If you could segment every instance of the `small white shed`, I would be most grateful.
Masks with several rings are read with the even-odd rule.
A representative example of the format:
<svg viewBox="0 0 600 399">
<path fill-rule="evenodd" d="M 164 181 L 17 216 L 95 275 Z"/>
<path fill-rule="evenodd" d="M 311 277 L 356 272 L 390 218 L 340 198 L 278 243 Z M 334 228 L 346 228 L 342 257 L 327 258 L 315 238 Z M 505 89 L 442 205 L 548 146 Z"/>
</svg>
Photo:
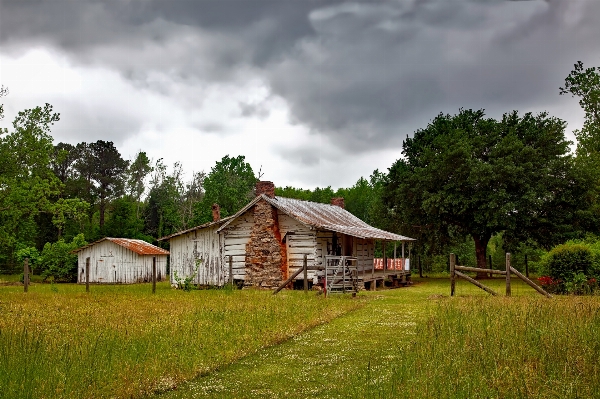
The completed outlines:
<svg viewBox="0 0 600 399">
<path fill-rule="evenodd" d="M 78 283 L 85 283 L 85 276 L 86 258 L 90 259 L 89 281 L 93 283 L 122 283 L 126 284 L 152 281 L 152 270 L 153 258 L 156 258 L 157 281 L 163 281 L 166 277 L 166 270 L 168 251 L 138 239 L 114 238 L 106 237 L 73 251 L 78 254 Z"/>
</svg>

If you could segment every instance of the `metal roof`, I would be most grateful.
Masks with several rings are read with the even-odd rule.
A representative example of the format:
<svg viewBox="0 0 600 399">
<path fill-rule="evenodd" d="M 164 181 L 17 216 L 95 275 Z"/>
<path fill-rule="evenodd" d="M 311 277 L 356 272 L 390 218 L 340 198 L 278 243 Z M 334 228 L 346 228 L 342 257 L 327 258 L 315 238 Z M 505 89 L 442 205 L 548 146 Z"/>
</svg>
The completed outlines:
<svg viewBox="0 0 600 399">
<path fill-rule="evenodd" d="M 99 240 L 77 249 L 71 252 L 78 252 L 82 250 L 92 246 L 103 241 L 108 240 L 116 244 L 126 248 L 140 255 L 169 255 L 169 251 L 163 249 L 138 239 L 118 238 L 105 237 Z"/>
<path fill-rule="evenodd" d="M 341 207 L 333 205 L 280 197 L 271 198 L 263 194 L 261 194 L 238 212 L 226 223 L 217 230 L 220 231 L 224 229 L 236 218 L 245 212 L 252 206 L 261 199 L 266 201 L 278 209 L 304 224 L 316 229 L 327 230 L 336 232 L 360 238 L 367 238 L 392 241 L 414 241 L 415 239 L 392 233 L 373 227 L 369 225 Z"/>
<path fill-rule="evenodd" d="M 181 231 L 172 234 L 164 237 L 159 238 L 157 241 L 163 241 L 184 234 L 200 229 L 208 227 L 215 225 L 218 225 L 226 222 L 233 218 L 235 215 L 231 216 L 229 216 L 221 219 L 217 221 L 210 222 L 197 226 Z"/>
</svg>

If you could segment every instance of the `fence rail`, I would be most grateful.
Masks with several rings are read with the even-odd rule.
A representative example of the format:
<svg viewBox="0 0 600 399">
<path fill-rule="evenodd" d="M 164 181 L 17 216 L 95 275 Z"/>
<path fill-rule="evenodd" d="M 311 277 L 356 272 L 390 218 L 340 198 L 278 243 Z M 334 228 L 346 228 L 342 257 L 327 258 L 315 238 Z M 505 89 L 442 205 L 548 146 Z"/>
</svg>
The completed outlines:
<svg viewBox="0 0 600 399">
<path fill-rule="evenodd" d="M 497 274 L 504 275 L 506 280 L 506 296 L 511 296 L 511 274 L 513 274 L 530 286 L 542 295 L 551 298 L 551 295 L 517 270 L 511 266 L 511 253 L 506 253 L 506 270 L 486 269 L 456 265 L 456 255 L 451 253 L 450 256 L 450 270 L 451 296 L 455 295 L 456 279 L 457 277 L 461 278 L 471 283 L 492 295 L 497 296 L 497 292 L 478 281 L 463 273 L 460 271 L 471 272 Z"/>
</svg>

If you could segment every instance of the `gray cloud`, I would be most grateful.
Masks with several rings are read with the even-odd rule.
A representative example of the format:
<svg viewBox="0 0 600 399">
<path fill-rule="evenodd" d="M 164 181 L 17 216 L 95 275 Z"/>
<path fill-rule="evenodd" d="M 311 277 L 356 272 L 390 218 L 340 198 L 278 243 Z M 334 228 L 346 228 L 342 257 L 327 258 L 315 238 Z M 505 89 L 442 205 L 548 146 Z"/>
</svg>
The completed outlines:
<svg viewBox="0 0 600 399">
<path fill-rule="evenodd" d="M 414 0 L 363 2 L 277 0 L 265 1 L 132 0 L 128 1 L 4 0 L 0 10 L 0 43 L 6 51 L 24 51 L 32 45 L 49 46 L 67 54 L 75 62 L 116 70 L 137 87 L 174 98 L 186 106 L 202 103 L 202 90 L 208 85 L 242 83 L 251 78 L 262 79 L 275 96 L 283 98 L 291 109 L 293 122 L 301 124 L 351 153 L 375 151 L 383 147 L 399 147 L 403 139 L 441 112 L 456 113 L 460 107 L 487 109 L 489 115 L 497 117 L 513 109 L 542 111 L 546 108 L 560 111 L 565 99 L 558 96 L 558 89 L 576 60 L 597 66 L 600 56 L 596 41 L 600 34 L 600 2 L 563 0 L 536 1 Z M 241 101 L 239 105 L 242 117 L 263 118 L 270 114 L 263 104 Z M 314 156 L 299 152 L 298 157 L 303 165 L 315 165 Z M 183 93 L 174 91 L 172 82 L 197 89 Z M 574 118 L 575 107 L 567 107 L 560 116 Z M 121 131 L 135 130 L 135 124 L 129 121 Z M 202 128 L 216 131 L 217 123 Z"/>
</svg>

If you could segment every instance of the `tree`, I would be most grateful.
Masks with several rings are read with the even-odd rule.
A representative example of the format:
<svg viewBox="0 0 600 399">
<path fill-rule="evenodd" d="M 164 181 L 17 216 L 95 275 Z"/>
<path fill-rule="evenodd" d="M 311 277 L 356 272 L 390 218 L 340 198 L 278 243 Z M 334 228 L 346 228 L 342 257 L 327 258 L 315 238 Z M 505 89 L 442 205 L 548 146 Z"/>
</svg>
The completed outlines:
<svg viewBox="0 0 600 399">
<path fill-rule="evenodd" d="M 579 214 L 587 230 L 600 234 L 600 101 L 600 70 L 594 67 L 584 69 L 583 62 L 579 61 L 574 65 L 574 69 L 565 80 L 565 86 L 560 88 L 560 95 L 570 94 L 575 97 L 579 97 L 579 103 L 585 113 L 584 125 L 581 130 L 574 131 L 577 141 L 577 148 L 576 167 L 579 171 L 579 175 L 586 178 L 588 182 L 586 196 L 587 209 Z"/>
<path fill-rule="evenodd" d="M 146 177 L 154 170 L 150 164 L 150 160 L 145 152 L 139 151 L 134 161 L 129 168 L 129 175 L 127 183 L 127 190 L 129 194 L 137 203 L 136 212 L 136 217 L 139 217 L 139 207 L 142 195 L 143 195 L 146 188 L 145 183 Z"/>
<path fill-rule="evenodd" d="M 74 167 L 78 157 L 76 147 L 70 144 L 61 142 L 54 146 L 54 151 L 51 160 L 51 167 L 55 174 L 63 184 L 66 184 L 68 180 L 73 178 L 75 172 Z"/>
<path fill-rule="evenodd" d="M 148 202 L 145 211 L 145 233 L 158 238 L 172 233 L 182 229 L 180 209 L 180 205 L 184 188 L 184 184 L 182 180 L 182 169 L 180 163 L 175 163 L 172 174 L 167 174 L 167 168 L 162 159 L 157 160 L 150 183 L 150 188 L 148 196 Z"/>
<path fill-rule="evenodd" d="M 53 198 L 59 196 L 61 184 L 49 167 L 51 156 L 54 149 L 50 132 L 51 126 L 60 119 L 59 114 L 54 113 L 51 105 L 47 104 L 43 107 L 38 107 L 19 112 L 13 123 L 13 132 L 4 136 L 0 136 L 0 257 L 4 257 L 11 264 L 14 260 L 14 250 L 18 247 L 26 247 L 34 244 L 36 232 L 35 217 L 43 212 L 52 213 Z"/>
<path fill-rule="evenodd" d="M 89 144 L 92 156 L 93 170 L 91 177 L 96 183 L 95 191 L 99 201 L 99 224 L 101 231 L 104 226 L 105 220 L 105 213 L 107 205 L 111 200 L 116 198 L 123 194 L 124 190 L 124 183 L 129 162 L 122 159 L 121 155 L 112 142 L 98 140 L 97 142 Z"/>
<path fill-rule="evenodd" d="M 0 86 L 0 98 L 6 96 L 8 93 L 8 88 L 3 87 L 5 86 Z M 3 104 L 0 104 L 0 121 L 3 120 L 4 116 L 4 111 Z"/>
<path fill-rule="evenodd" d="M 582 61 L 579 61 L 574 65 L 574 69 L 565 80 L 565 86 L 560 88 L 560 95 L 570 94 L 575 97 L 579 97 L 579 103 L 585 113 L 584 125 L 582 129 L 574 132 L 578 141 L 578 153 L 583 154 L 600 153 L 600 72 L 595 67 L 584 69 Z"/>
<path fill-rule="evenodd" d="M 249 163 L 245 162 L 245 157 L 241 155 L 233 158 L 226 155 L 214 166 L 204 180 L 204 186 L 205 194 L 203 200 L 196 205 L 195 210 L 195 219 L 196 223 L 200 224 L 208 222 L 212 220 L 212 215 L 211 206 L 215 203 L 219 204 L 222 217 L 233 215 L 250 201 L 253 197 L 253 190 L 257 181 L 253 171 Z"/>
<path fill-rule="evenodd" d="M 577 202 L 569 198 L 570 189 L 577 183 L 572 178 L 572 164 L 569 152 L 569 143 L 564 137 L 565 122 L 542 113 L 536 116 L 528 113 L 520 117 L 516 111 L 504 115 L 502 120 L 486 119 L 484 111 L 462 110 L 455 116 L 440 114 L 424 129 L 417 130 L 412 138 L 407 138 L 403 144 L 403 158 L 393 164 L 388 175 L 385 200 L 397 217 L 409 225 L 416 225 L 438 238 L 446 238 L 448 243 L 455 237 L 471 236 L 474 240 L 478 267 L 483 268 L 486 264 L 486 247 L 492 235 L 505 230 L 519 236 L 526 234 L 541 238 L 541 228 L 552 224 L 553 216 Z"/>
</svg>

